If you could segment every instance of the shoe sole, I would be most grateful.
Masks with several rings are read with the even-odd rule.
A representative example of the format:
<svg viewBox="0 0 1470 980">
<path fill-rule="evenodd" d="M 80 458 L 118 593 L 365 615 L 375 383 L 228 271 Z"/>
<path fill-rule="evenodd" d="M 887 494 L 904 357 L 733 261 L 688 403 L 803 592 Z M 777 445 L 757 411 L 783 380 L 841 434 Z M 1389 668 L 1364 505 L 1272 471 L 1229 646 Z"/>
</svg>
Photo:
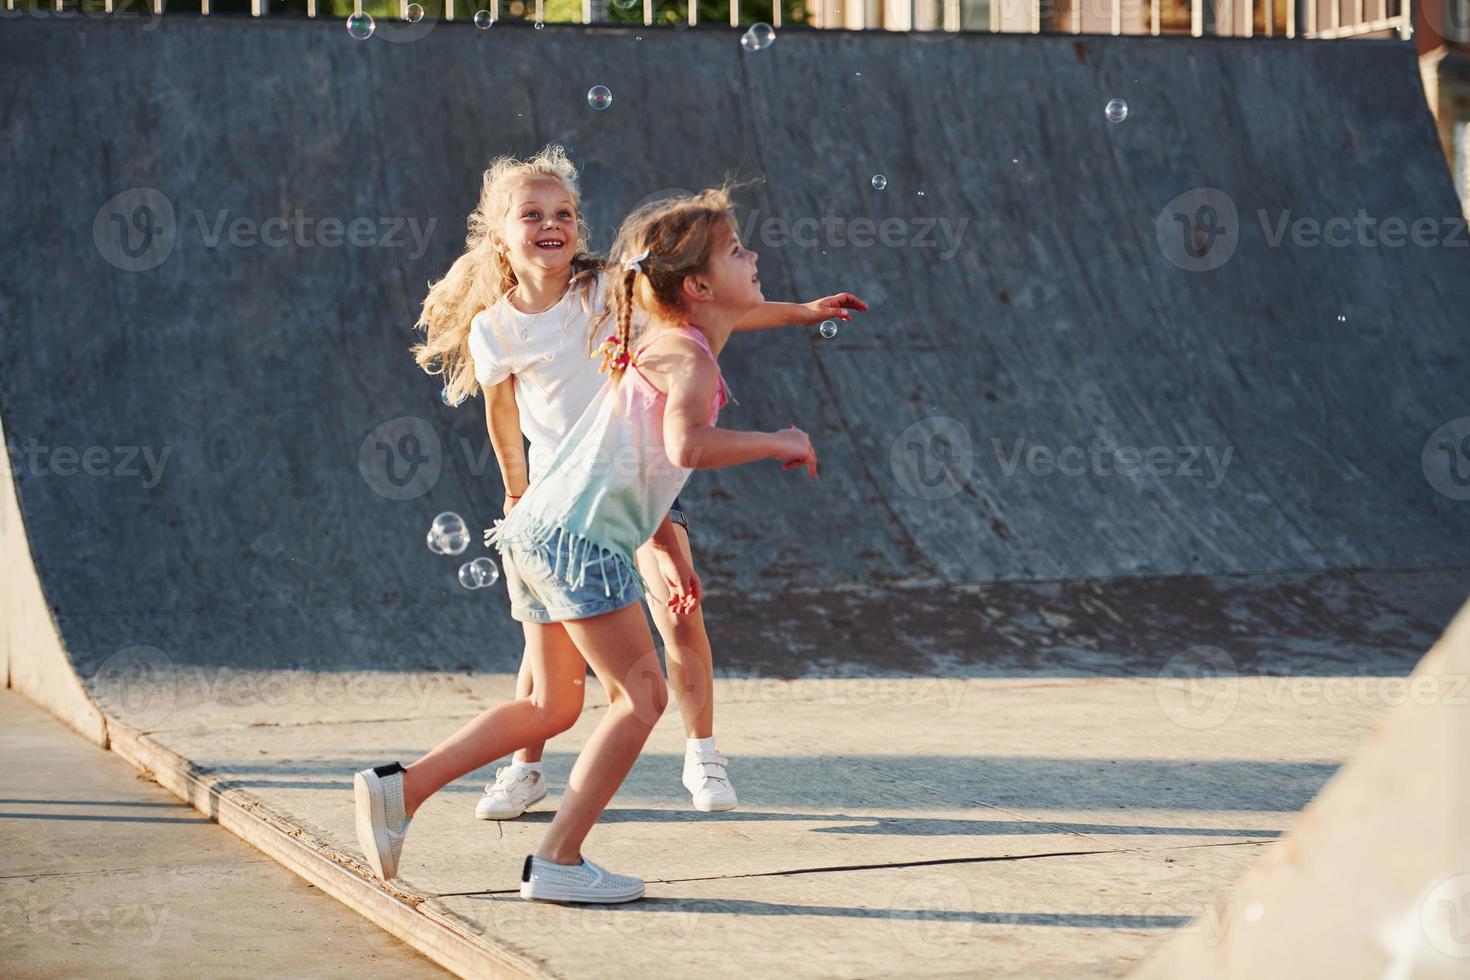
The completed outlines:
<svg viewBox="0 0 1470 980">
<path fill-rule="evenodd" d="M 386 813 L 381 784 L 377 776 L 370 771 L 354 774 L 355 817 L 356 831 L 359 844 L 372 870 L 383 880 L 389 880 L 396 875 L 396 866 L 386 834 Z M 378 828 L 383 828 L 381 835 Z"/>
<path fill-rule="evenodd" d="M 697 811 L 704 812 L 725 812 L 736 809 L 738 805 L 738 798 L 727 802 L 702 804 L 694 791 L 685 783 L 686 791 L 690 792 L 692 804 Z"/>
<path fill-rule="evenodd" d="M 635 890 L 617 891 L 609 889 L 587 889 L 575 887 L 534 882 L 522 882 L 520 886 L 520 896 L 524 899 L 534 901 L 593 904 L 613 904 L 624 903 L 641 899 L 645 893 L 644 885 L 640 881 Z"/>
<path fill-rule="evenodd" d="M 738 800 L 732 800 L 727 802 L 713 803 L 702 803 L 695 799 L 693 802 L 695 809 L 701 812 L 726 812 L 736 809 L 738 805 Z"/>
<path fill-rule="evenodd" d="M 476 819 L 485 820 L 506 820 L 518 818 L 523 815 L 536 803 L 545 798 L 549 791 L 544 785 L 541 794 L 530 800 L 518 811 L 507 811 L 503 813 L 491 813 L 483 812 L 477 807 L 475 814 Z"/>
</svg>

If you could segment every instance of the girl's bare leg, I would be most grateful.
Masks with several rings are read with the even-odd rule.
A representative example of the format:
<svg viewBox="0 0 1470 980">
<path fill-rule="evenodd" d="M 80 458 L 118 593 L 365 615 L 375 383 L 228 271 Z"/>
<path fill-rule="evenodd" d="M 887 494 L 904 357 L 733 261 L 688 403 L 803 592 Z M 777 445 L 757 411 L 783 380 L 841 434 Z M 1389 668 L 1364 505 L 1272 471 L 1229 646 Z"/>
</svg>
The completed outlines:
<svg viewBox="0 0 1470 980">
<path fill-rule="evenodd" d="M 670 689 L 676 696 L 687 738 L 710 738 L 713 734 L 714 706 L 712 650 L 700 607 L 687 615 L 676 615 L 667 608 L 668 593 L 661 579 L 651 545 L 646 544 L 635 554 L 639 569 L 650 589 L 649 609 L 656 628 L 663 642 Z M 683 526 L 675 525 L 674 530 L 685 559 L 692 564 L 688 535 Z"/>
<path fill-rule="evenodd" d="M 541 742 L 572 727 L 582 713 L 586 664 L 562 624 L 526 624 L 526 663 L 530 668 L 534 692 L 486 710 L 404 770 L 404 798 L 406 815 L 411 816 L 425 799 L 457 778 L 529 744 Z"/>
<path fill-rule="evenodd" d="M 518 674 L 515 691 L 517 699 L 528 698 L 533 694 L 534 682 L 528 653 L 523 658 Z M 536 763 L 542 761 L 545 745 L 545 741 L 538 741 L 517 750 L 514 756 L 515 761 L 523 763 Z M 537 624 L 525 624 L 529 626 Z"/>
<path fill-rule="evenodd" d="M 606 713 L 575 762 L 554 818 L 535 855 L 558 864 L 577 864 L 581 859 L 581 847 L 588 833 L 626 777 L 667 704 L 667 690 L 640 602 L 611 613 L 562 624 L 608 694 L 610 703 Z"/>
</svg>

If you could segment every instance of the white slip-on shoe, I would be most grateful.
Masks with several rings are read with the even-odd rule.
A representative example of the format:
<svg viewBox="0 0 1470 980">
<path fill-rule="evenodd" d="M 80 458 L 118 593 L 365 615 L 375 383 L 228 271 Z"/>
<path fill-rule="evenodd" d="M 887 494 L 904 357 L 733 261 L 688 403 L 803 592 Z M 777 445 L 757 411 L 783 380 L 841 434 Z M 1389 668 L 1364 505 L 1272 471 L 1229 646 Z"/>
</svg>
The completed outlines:
<svg viewBox="0 0 1470 980">
<path fill-rule="evenodd" d="M 535 803 L 544 798 L 548 792 L 544 775 L 540 772 L 529 770 L 518 771 L 514 765 L 508 765 L 497 769 L 494 782 L 485 786 L 484 794 L 477 804 L 475 810 L 475 818 L 485 820 L 505 820 L 519 818 Z"/>
<path fill-rule="evenodd" d="M 374 872 L 385 881 L 396 876 L 399 857 L 409 822 L 405 814 L 403 794 L 403 768 L 397 762 L 387 765 L 366 769 L 354 774 L 355 819 L 358 842 Z"/>
<path fill-rule="evenodd" d="M 610 904 L 628 902 L 642 898 L 644 894 L 644 882 L 636 877 L 614 874 L 584 858 L 579 865 L 560 865 L 529 854 L 524 864 L 520 892 L 521 898 L 538 901 Z"/>
<path fill-rule="evenodd" d="M 727 770 L 728 760 L 717 751 L 701 751 L 692 749 L 686 752 L 682 779 L 685 787 L 691 793 L 695 808 L 704 812 L 728 811 L 736 808 L 738 800 Z"/>
</svg>

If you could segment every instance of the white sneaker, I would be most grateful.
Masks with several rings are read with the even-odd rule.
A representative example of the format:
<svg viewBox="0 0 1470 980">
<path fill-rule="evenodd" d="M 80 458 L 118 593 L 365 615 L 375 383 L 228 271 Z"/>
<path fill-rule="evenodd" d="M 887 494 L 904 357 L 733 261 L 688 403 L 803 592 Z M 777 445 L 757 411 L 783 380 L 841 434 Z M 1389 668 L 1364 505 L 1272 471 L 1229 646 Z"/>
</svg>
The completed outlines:
<svg viewBox="0 0 1470 980">
<path fill-rule="evenodd" d="M 644 897 L 644 882 L 636 877 L 614 874 L 584 858 L 579 865 L 560 865 L 529 854 L 524 864 L 520 893 L 521 897 L 528 900 L 612 904 L 632 901 Z"/>
<path fill-rule="evenodd" d="M 695 808 L 705 812 L 728 811 L 737 807 L 737 797 L 727 771 L 728 760 L 717 751 L 702 751 L 691 749 L 686 752 L 682 781 L 692 795 Z"/>
<path fill-rule="evenodd" d="M 399 857 L 409 822 L 405 814 L 403 794 L 403 768 L 398 763 L 361 770 L 354 775 L 355 819 L 358 842 L 374 872 L 385 881 L 396 876 Z"/>
<path fill-rule="evenodd" d="M 485 786 L 484 794 L 477 804 L 475 810 L 475 818 L 485 820 L 504 820 L 518 818 L 533 804 L 544 798 L 548 791 L 543 773 L 532 770 L 519 770 L 514 764 L 497 768 L 495 781 Z"/>
</svg>

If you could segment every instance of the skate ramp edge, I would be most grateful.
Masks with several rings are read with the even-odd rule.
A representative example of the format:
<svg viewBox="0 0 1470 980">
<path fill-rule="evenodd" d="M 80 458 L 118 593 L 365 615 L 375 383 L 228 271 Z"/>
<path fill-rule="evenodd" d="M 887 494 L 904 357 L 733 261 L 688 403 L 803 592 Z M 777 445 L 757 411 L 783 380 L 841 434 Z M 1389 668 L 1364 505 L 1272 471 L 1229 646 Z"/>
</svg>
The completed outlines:
<svg viewBox="0 0 1470 980">
<path fill-rule="evenodd" d="M 108 714 L 86 690 L 66 649 L 38 577 L 6 454 L 7 467 L 0 475 L 0 559 L 7 570 L 7 587 L 0 591 L 0 625 L 5 640 L 0 648 L 7 685 L 52 714 L 93 744 L 112 751 L 205 816 L 445 968 L 464 977 L 534 977 L 543 975 L 532 963 L 492 945 L 448 919 L 418 909 L 424 897 L 374 880 L 358 861 L 267 810 L 246 791 L 219 787 L 184 757 L 157 744 L 147 734 Z M 0 423 L 0 444 L 4 444 L 4 429 Z"/>
<path fill-rule="evenodd" d="M 1133 980 L 1281 977 L 1398 978 L 1442 980 L 1470 975 L 1470 935 L 1465 928 L 1470 899 L 1470 781 L 1458 752 L 1470 743 L 1467 679 L 1470 675 L 1470 606 L 1468 602 L 1407 680 L 1404 697 L 1298 818 L 1292 830 L 1208 912 L 1181 930 L 1133 975 Z"/>
<path fill-rule="evenodd" d="M 3 456 L 5 469 L 0 485 L 0 560 L 6 570 L 7 586 L 0 594 L 0 627 L 4 634 L 3 655 L 6 684 L 51 713 L 91 742 L 105 748 L 109 744 L 106 717 L 82 685 L 66 649 L 37 575 L 7 453 Z M 4 422 L 0 422 L 0 444 L 5 444 Z"/>
</svg>

